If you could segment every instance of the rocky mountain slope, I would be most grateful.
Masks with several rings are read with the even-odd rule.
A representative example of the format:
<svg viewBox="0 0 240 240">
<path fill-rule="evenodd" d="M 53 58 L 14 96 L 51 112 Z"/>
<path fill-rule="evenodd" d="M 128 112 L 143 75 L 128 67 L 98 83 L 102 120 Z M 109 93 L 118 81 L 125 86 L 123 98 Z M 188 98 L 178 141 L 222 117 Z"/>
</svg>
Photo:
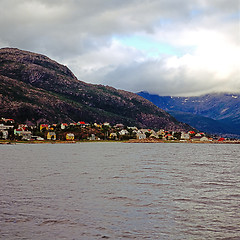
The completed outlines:
<svg viewBox="0 0 240 240">
<path fill-rule="evenodd" d="M 168 112 L 180 121 L 183 121 L 191 125 L 200 130 L 211 133 L 233 135 L 240 135 L 240 94 L 232 94 L 222 93 L 210 94 L 197 97 L 177 97 L 163 96 L 153 95 L 146 92 L 141 92 L 137 94 L 147 99 L 152 102 L 157 106 L 167 111 Z"/>
<path fill-rule="evenodd" d="M 17 49 L 9 48 L 0 49 L 0 101 L 1 105 L 0 110 L 0 116 L 9 118 L 13 118 L 20 122 L 38 123 L 43 122 L 49 123 L 79 121 L 94 122 L 110 122 L 111 124 L 120 123 L 132 126 L 155 128 L 162 128 L 174 130 L 186 130 L 193 129 L 189 126 L 179 122 L 170 115 L 147 100 L 135 94 L 107 86 L 88 84 L 78 80 L 68 68 L 42 55 Z"/>
</svg>

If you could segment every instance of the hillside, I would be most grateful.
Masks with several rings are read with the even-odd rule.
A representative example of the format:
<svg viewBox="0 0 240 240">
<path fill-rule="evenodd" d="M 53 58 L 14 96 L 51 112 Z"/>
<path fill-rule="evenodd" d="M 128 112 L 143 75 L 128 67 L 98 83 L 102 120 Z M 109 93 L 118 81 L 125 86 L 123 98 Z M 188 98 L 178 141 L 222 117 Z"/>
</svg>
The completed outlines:
<svg viewBox="0 0 240 240">
<path fill-rule="evenodd" d="M 141 92 L 137 94 L 147 99 L 152 102 L 157 106 L 167 111 L 177 119 L 180 121 L 183 121 L 200 130 L 206 132 L 218 134 L 235 135 L 240 135 L 240 94 L 232 94 L 222 93 L 210 94 L 197 97 L 177 97 L 163 96 L 153 95 L 146 92 Z"/>
<path fill-rule="evenodd" d="M 17 49 L 9 48 L 4 48 L 0 50 L 0 79 L 1 83 L 0 88 L 0 100 L 1 104 L 0 111 L 0 116 L 14 119 L 19 122 L 37 123 L 44 122 L 49 123 L 79 121 L 94 122 L 110 122 L 111 124 L 120 123 L 128 125 L 134 125 L 139 127 L 162 128 L 174 130 L 188 130 L 193 128 L 178 121 L 163 110 L 157 107 L 149 101 L 135 94 L 107 86 L 88 84 L 78 80 L 68 68 L 42 55 Z"/>
</svg>

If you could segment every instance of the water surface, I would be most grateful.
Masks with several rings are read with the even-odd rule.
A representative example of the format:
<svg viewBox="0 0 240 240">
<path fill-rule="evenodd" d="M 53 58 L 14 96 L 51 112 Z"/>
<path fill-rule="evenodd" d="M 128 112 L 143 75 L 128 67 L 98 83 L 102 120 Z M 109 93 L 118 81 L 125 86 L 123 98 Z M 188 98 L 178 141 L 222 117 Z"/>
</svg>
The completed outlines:
<svg viewBox="0 0 240 240">
<path fill-rule="evenodd" d="M 22 239 L 124 239 L 240 239 L 240 150 L 239 145 L 211 144 L 168 144 L 164 143 L 150 144 L 98 143 L 81 143 L 77 144 L 47 144 L 5 145 L 0 147 L 0 239 Z"/>
</svg>

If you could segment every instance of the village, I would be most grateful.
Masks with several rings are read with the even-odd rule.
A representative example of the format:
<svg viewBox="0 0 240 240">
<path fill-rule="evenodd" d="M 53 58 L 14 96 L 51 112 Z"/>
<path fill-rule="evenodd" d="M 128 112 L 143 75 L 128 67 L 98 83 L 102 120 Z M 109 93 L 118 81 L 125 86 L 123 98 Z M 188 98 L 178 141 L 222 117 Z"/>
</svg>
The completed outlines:
<svg viewBox="0 0 240 240">
<path fill-rule="evenodd" d="M 146 142 L 156 142 L 154 141 L 162 142 L 166 141 L 171 142 L 234 142 L 238 144 L 239 140 L 232 140 L 217 136 L 210 136 L 202 132 L 188 131 L 190 132 L 176 132 L 164 129 L 155 130 L 151 129 L 139 129 L 134 126 L 125 126 L 120 123 L 113 126 L 106 122 L 102 124 L 95 123 L 91 124 L 80 121 L 76 123 L 41 124 L 34 126 L 29 126 L 26 124 L 18 124 L 12 119 L 1 118 L 0 123 L 0 140 L 2 141 L 6 140 L 17 141 L 43 142 L 50 141 L 64 141 L 68 142 L 85 141 L 97 141 L 106 140 L 119 141 Z"/>
</svg>

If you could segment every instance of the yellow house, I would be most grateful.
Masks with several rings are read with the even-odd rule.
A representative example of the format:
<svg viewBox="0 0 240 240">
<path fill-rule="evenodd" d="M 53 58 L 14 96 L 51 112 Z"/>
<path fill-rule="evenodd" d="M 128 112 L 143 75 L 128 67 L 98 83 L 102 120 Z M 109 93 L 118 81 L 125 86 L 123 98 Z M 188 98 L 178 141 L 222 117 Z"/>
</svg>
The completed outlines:
<svg viewBox="0 0 240 240">
<path fill-rule="evenodd" d="M 49 130 L 49 125 L 47 124 L 41 124 L 40 127 L 40 131 L 44 130 L 42 129 Z"/>
<path fill-rule="evenodd" d="M 118 140 L 117 133 L 110 133 L 109 139 L 113 139 Z"/>
<path fill-rule="evenodd" d="M 100 124 L 94 123 L 94 126 L 100 128 L 103 126 Z"/>
<path fill-rule="evenodd" d="M 70 140 L 70 141 L 74 140 L 74 134 L 72 133 L 67 133 L 66 136 L 66 140 Z"/>
<path fill-rule="evenodd" d="M 56 140 L 56 133 L 54 132 L 48 132 L 47 135 L 47 140 Z"/>
</svg>

